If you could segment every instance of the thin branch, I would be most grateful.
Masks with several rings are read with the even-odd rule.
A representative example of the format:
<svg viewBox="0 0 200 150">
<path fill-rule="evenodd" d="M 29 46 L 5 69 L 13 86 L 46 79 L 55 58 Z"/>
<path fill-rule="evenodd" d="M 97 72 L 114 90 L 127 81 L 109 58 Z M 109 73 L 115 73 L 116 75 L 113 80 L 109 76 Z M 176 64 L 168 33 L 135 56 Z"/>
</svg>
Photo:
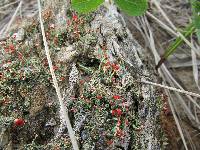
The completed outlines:
<svg viewBox="0 0 200 150">
<path fill-rule="evenodd" d="M 173 29 L 175 32 L 176 30 L 176 32 L 178 36 L 176 37 L 181 37 L 186 44 L 193 50 L 198 54 L 199 54 L 198 50 L 187 40 L 183 34 L 179 32 L 179 31 L 173 23 L 169 18 L 167 15 L 160 6 L 158 2 L 159 1 L 153 0 L 154 3 L 157 8 L 160 12 L 164 18 L 170 25 Z"/>
<path fill-rule="evenodd" d="M 195 52 L 191 50 L 192 61 L 193 73 L 194 78 L 196 85 L 198 89 L 199 90 L 200 90 L 199 81 L 198 77 L 199 79 L 199 74 L 197 60 L 196 53 Z M 194 43 L 191 37 L 191 42 L 194 47 Z"/>
<path fill-rule="evenodd" d="M 170 93 L 166 88 L 165 91 L 170 97 L 168 100 L 169 106 L 170 104 L 171 111 L 173 115 L 173 117 L 175 121 L 176 125 L 180 135 L 184 145 L 185 149 L 188 150 L 188 149 L 185 138 L 183 132 L 183 131 L 180 124 L 177 116 L 174 108 L 175 108 L 173 105 L 172 101 L 171 102 L 171 98 L 172 100 L 171 95 Z"/>
<path fill-rule="evenodd" d="M 46 38 L 45 33 L 42 17 L 41 11 L 41 7 L 40 0 L 37 0 L 38 2 L 39 17 L 40 21 L 41 28 L 43 39 L 45 50 L 46 55 L 48 62 L 48 63 L 50 70 L 53 81 L 53 82 L 56 92 L 59 101 L 61 114 L 62 114 L 61 119 L 66 123 L 69 134 L 72 144 L 74 150 L 79 150 L 79 149 L 75 135 L 70 122 L 68 115 L 68 113 L 65 106 L 61 95 L 60 88 L 59 88 L 55 73 L 54 72 L 52 62 L 50 56 L 49 49 Z"/>
<path fill-rule="evenodd" d="M 167 15 L 160 6 L 159 2 L 155 0 L 153 0 L 153 2 L 164 18 L 170 25 L 173 29 L 173 30 L 177 31 L 177 29 L 170 19 L 169 19 Z"/>
<path fill-rule="evenodd" d="M 3 9 L 10 6 L 15 4 L 19 2 L 20 1 L 14 1 L 16 2 L 12 2 L 1 7 L 0 8 L 1 9 Z"/>
<path fill-rule="evenodd" d="M 149 12 L 147 10 L 146 14 L 153 19 L 158 22 L 161 26 L 162 27 L 166 29 L 166 31 L 170 32 L 171 33 L 176 36 L 178 36 L 177 33 L 164 23 L 156 17 Z"/>
<path fill-rule="evenodd" d="M 146 36 L 149 41 L 148 42 L 152 51 L 154 55 L 155 60 L 156 64 L 160 58 L 159 53 L 158 55 L 157 50 L 155 46 L 155 42 L 153 36 L 153 32 L 152 34 L 151 28 L 149 24 L 149 23 L 145 17 L 141 17 L 138 21 L 140 22 L 141 26 L 142 30 L 143 29 Z M 161 76 L 164 80 L 165 82 L 165 78 L 170 84 L 170 85 L 174 87 L 175 85 L 173 84 L 176 84 L 177 87 L 183 90 L 184 90 L 173 77 L 166 67 L 164 63 L 158 71 Z M 182 127 L 181 129 L 180 123 L 174 109 L 176 109 L 178 108 L 171 103 L 174 101 L 169 100 L 171 110 L 172 109 L 173 112 L 172 113 L 173 115 L 180 134 L 185 147 L 187 150 L 187 145 L 184 137 Z M 195 118 L 194 116 L 186 105 L 181 96 L 179 93 L 180 92 L 175 92 L 176 96 L 178 96 L 179 103 L 183 106 L 184 109 L 187 113 L 188 118 L 191 120 L 191 124 L 193 120 L 194 122 L 193 118 Z M 199 105 L 197 103 L 190 95 L 186 95 L 189 99 L 194 105 L 195 106 L 199 109 Z M 159 86 L 159 87 L 163 87 L 170 97 L 171 97 L 169 91 L 168 93 L 168 89 L 164 88 L 163 86 Z M 172 31 L 172 33 L 174 32 L 171 28 L 167 26 L 170 30 L 168 31 Z M 197 120 L 196 119 L 195 123 L 199 124 L 199 121 Z M 179 110 L 176 110 L 177 114 Z M 158 20 L 152 17 L 154 19 L 158 21 Z M 162 24 L 161 27 L 163 27 Z M 145 84 L 147 84 L 146 82 Z M 158 85 L 157 83 L 156 85 Z"/>
<path fill-rule="evenodd" d="M 20 1 L 19 5 L 18 5 L 17 9 L 15 11 L 10 21 L 9 22 L 6 28 L 5 31 L 3 29 L 0 34 L 2 34 L 3 33 L 3 37 L 5 37 L 8 31 L 10 28 L 14 20 L 15 20 L 16 16 L 20 8 L 22 6 L 23 0 Z M 4 32 L 4 33 L 3 32 Z"/>
<path fill-rule="evenodd" d="M 154 55 L 155 60 L 156 64 L 160 58 L 160 56 L 159 56 L 155 47 L 154 41 L 153 34 L 151 30 L 148 22 L 146 18 L 141 18 L 143 23 L 143 30 L 144 30 L 147 37 L 149 37 L 149 41 L 150 47 Z M 166 79 L 167 77 L 170 84 L 175 83 L 172 85 L 176 84 L 175 85 L 182 90 L 185 90 L 180 85 L 173 77 L 165 65 L 164 63 L 161 67 L 161 71 L 160 69 L 158 70 L 159 74 L 163 74 L 160 72 L 164 72 L 163 77 L 163 79 L 165 75 Z M 190 95 L 186 95 L 191 102 L 200 109 L 200 107 L 197 103 Z M 147 33 L 146 28 L 147 27 L 148 31 Z M 149 31 L 149 36 L 148 34 Z M 146 23 L 146 27 L 145 26 Z"/>
<path fill-rule="evenodd" d="M 170 90 L 181 93 L 192 96 L 200 98 L 200 95 L 196 93 L 190 92 L 185 90 L 179 89 L 172 87 L 160 84 L 148 81 L 142 81 L 140 82 L 152 85 L 159 87 L 160 87 Z"/>
</svg>

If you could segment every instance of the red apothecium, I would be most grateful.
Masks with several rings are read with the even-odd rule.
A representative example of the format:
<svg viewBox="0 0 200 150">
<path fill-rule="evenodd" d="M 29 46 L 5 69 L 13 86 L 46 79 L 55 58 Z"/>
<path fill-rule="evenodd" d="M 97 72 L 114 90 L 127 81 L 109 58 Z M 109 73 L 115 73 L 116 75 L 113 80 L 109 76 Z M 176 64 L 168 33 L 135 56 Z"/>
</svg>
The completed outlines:
<svg viewBox="0 0 200 150">
<path fill-rule="evenodd" d="M 19 118 L 18 118 L 14 120 L 14 125 L 17 126 L 22 126 L 26 123 L 25 122 L 23 119 Z"/>
<path fill-rule="evenodd" d="M 98 99 L 102 99 L 102 96 L 98 95 L 97 96 L 96 98 Z"/>
<path fill-rule="evenodd" d="M 121 116 L 122 112 L 122 110 L 118 108 L 117 110 L 116 108 L 116 112 L 118 116 Z"/>
<path fill-rule="evenodd" d="M 75 22 L 76 21 L 78 20 L 78 16 L 75 14 L 73 14 L 72 18 Z"/>
<path fill-rule="evenodd" d="M 122 97 L 119 95 L 115 95 L 112 97 L 116 100 L 120 99 Z"/>
<path fill-rule="evenodd" d="M 118 71 L 120 68 L 120 66 L 116 64 L 112 64 L 112 66 L 113 70 Z"/>
</svg>

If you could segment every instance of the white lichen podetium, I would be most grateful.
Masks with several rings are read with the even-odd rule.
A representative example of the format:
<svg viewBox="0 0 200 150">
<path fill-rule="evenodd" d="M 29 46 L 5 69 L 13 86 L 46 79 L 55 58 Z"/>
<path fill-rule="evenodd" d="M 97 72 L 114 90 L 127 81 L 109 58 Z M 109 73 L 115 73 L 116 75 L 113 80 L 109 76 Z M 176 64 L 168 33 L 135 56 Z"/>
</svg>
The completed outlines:
<svg viewBox="0 0 200 150">
<path fill-rule="evenodd" d="M 105 0 L 104 5 L 108 10 L 106 14 L 106 16 L 118 16 L 119 14 L 117 11 L 117 7 L 115 6 L 113 1 L 111 0 Z"/>
<path fill-rule="evenodd" d="M 70 71 L 69 78 L 69 83 L 70 87 L 69 88 L 70 94 L 71 94 L 75 84 L 77 83 L 79 76 L 79 72 L 77 68 L 75 63 L 73 63 L 72 66 L 71 73 Z"/>
<path fill-rule="evenodd" d="M 113 4 L 112 0 L 105 0 L 103 5 L 107 8 L 109 9 L 109 7 Z"/>
<path fill-rule="evenodd" d="M 79 72 L 77 68 L 75 63 L 72 63 L 72 67 L 71 71 L 69 75 L 69 88 L 64 92 L 63 97 L 64 105 L 67 106 L 67 104 L 70 100 L 70 98 L 72 95 L 74 87 L 75 84 L 77 83 L 79 75 Z M 66 127 L 66 123 L 62 121 L 64 120 L 62 118 L 61 120 L 61 124 L 58 130 L 58 132 L 56 136 L 58 137 L 62 134 Z M 61 109 L 60 112 L 60 116 L 62 117 L 63 115 Z M 64 111 L 68 111 L 67 109 Z"/>
<path fill-rule="evenodd" d="M 106 7 L 110 7 L 108 6 L 111 5 L 112 1 L 110 0 L 105 0 L 104 4 Z"/>
</svg>

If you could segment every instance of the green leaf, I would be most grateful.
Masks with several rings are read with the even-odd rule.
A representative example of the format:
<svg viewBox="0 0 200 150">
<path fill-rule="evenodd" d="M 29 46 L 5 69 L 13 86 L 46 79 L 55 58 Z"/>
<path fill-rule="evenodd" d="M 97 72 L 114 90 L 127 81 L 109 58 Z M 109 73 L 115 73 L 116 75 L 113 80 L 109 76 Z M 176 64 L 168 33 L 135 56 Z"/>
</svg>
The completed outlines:
<svg viewBox="0 0 200 150">
<path fill-rule="evenodd" d="M 171 44 L 165 52 L 163 56 L 161 58 L 156 67 L 157 70 L 167 58 L 175 52 L 178 47 L 182 44 L 183 44 L 184 41 L 183 40 L 181 37 L 177 37 L 175 41 Z M 189 26 L 185 28 L 183 34 L 185 38 L 189 37 L 195 30 L 195 27 L 193 23 L 189 24 Z"/>
<path fill-rule="evenodd" d="M 200 43 L 200 29 L 196 29 L 196 33 L 199 41 Z"/>
<path fill-rule="evenodd" d="M 129 15 L 132 16 L 139 16 L 145 13 L 146 9 L 147 11 L 148 4 L 147 0 L 115 0 L 115 2 L 119 8 Z"/>
<path fill-rule="evenodd" d="M 97 9 L 99 5 L 100 5 L 105 1 L 103 0 L 72 0 L 72 8 L 76 10 L 77 12 L 82 13 L 88 13 Z"/>
<path fill-rule="evenodd" d="M 199 42 L 200 42 L 200 2 L 196 0 L 192 0 L 191 2 L 192 6 L 193 17 L 193 21 L 196 28 L 196 31 Z"/>
</svg>

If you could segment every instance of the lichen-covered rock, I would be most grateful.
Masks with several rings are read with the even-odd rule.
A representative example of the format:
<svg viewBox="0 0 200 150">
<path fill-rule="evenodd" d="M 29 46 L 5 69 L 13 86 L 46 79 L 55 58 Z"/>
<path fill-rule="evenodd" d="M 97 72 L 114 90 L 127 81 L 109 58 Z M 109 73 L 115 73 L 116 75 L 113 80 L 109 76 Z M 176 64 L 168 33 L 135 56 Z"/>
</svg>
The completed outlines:
<svg viewBox="0 0 200 150">
<path fill-rule="evenodd" d="M 6 128 L 1 127 L 0 134 L 0 147 L 2 148 L 6 146 L 7 144 L 8 146 L 9 140 L 9 134 Z"/>
<path fill-rule="evenodd" d="M 140 84 L 139 80 L 151 80 L 151 74 L 145 66 L 139 53 L 142 48 L 131 36 L 121 16 L 113 5 L 108 9 L 103 7 L 93 14 L 76 16 L 75 12 L 70 10 L 66 12 L 66 17 L 59 25 L 54 22 L 60 19 L 50 10 L 46 9 L 43 14 L 45 29 L 45 34 L 49 45 L 50 53 L 53 63 L 53 69 L 57 78 L 68 113 L 80 147 L 80 149 L 87 150 L 91 149 L 100 150 L 125 149 L 125 150 L 138 149 L 159 149 L 161 143 L 159 138 L 157 138 L 160 133 L 160 128 L 158 123 L 159 107 L 158 102 L 159 100 L 153 88 L 149 86 Z M 3 75 L 2 76 L 0 91 L 3 95 L 1 102 L 4 106 L 1 113 L 3 117 L 9 116 L 24 118 L 25 122 L 24 126 L 18 127 L 8 127 L 9 134 L 4 134 L 4 136 L 9 135 L 9 139 L 2 142 L 2 145 L 12 145 L 13 148 L 32 149 L 36 148 L 43 149 L 72 149 L 71 144 L 65 124 L 59 121 L 59 107 L 48 66 L 38 22 L 37 21 L 32 23 L 29 27 L 25 28 L 25 39 L 10 46 L 8 43 L 12 43 L 13 39 L 8 39 L 1 47 L 6 54 L 4 60 L 1 70 Z"/>
<path fill-rule="evenodd" d="M 112 81 L 109 81 L 109 76 L 106 76 L 106 70 L 98 70 L 97 73 L 98 75 L 93 74 L 93 76 L 89 83 L 87 83 L 90 89 L 86 89 L 86 94 L 91 88 L 96 92 L 90 92 L 96 94 L 103 95 L 103 97 L 110 99 L 109 96 L 118 93 L 124 97 L 124 103 L 128 103 L 130 107 L 125 118 L 134 122 L 131 122 L 132 126 L 127 126 L 127 129 L 123 128 L 118 128 L 124 131 L 127 135 L 121 139 L 117 139 L 113 137 L 112 145 L 113 147 L 108 149 L 114 149 L 117 147 L 123 147 L 123 149 L 160 149 L 161 147 L 159 136 L 161 129 L 160 125 L 156 123 L 159 121 L 159 100 L 158 96 L 152 86 L 146 85 L 141 85 L 136 82 L 142 80 L 150 80 L 153 78 L 148 70 L 149 68 L 145 68 L 145 64 L 142 63 L 142 59 L 139 54 L 142 49 L 140 45 L 136 42 L 130 34 L 125 24 L 121 15 L 119 14 L 114 6 L 111 6 L 109 11 L 107 12 L 102 8 L 96 15 L 94 19 L 91 24 L 93 29 L 96 33 L 98 37 L 98 43 L 102 48 L 104 52 L 100 52 L 100 54 L 105 56 L 101 60 L 100 66 L 106 65 L 109 63 L 113 64 L 118 63 L 120 67 L 120 70 L 114 73 L 116 81 L 118 80 L 117 84 L 113 84 Z M 109 134 L 105 129 L 108 124 L 109 127 L 109 122 L 106 118 L 111 114 L 107 111 L 104 112 L 101 108 L 99 112 L 103 112 L 103 115 L 97 114 L 92 111 L 90 116 L 95 116 L 96 120 L 93 120 L 93 117 L 88 120 L 89 121 L 85 120 L 85 124 L 90 123 L 89 127 L 93 128 L 92 125 L 99 130 L 98 124 L 101 125 L 105 125 L 104 130 L 105 134 Z M 94 141 L 89 144 L 86 139 L 84 140 L 83 146 L 90 144 L 90 149 L 98 143 L 98 139 L 96 144 Z M 94 135 L 99 135 L 99 141 L 105 135 L 101 135 L 98 130 Z M 117 130 L 118 126 L 115 126 L 115 132 L 114 136 L 118 135 Z M 106 149 L 107 145 L 100 145 L 104 147 L 98 149 Z M 104 71 L 103 76 L 101 76 L 101 71 Z M 98 108 L 99 104 L 98 103 L 94 106 Z M 118 107 L 121 105 L 120 103 L 116 106 Z M 131 95 L 127 96 L 130 91 Z M 132 112 L 131 116 L 127 115 Z M 93 137 L 94 138 L 92 134 L 88 137 Z M 112 66 L 114 70 L 116 66 Z M 80 92 L 83 94 L 83 98 L 84 96 L 84 92 Z M 99 118 L 101 122 L 97 122 Z M 129 67 L 129 70 L 124 68 Z M 125 132 L 126 129 L 129 132 Z M 106 141 L 102 142 L 106 144 Z M 79 109 L 82 111 L 83 108 Z M 122 65 L 125 63 L 125 66 Z M 85 129 L 82 131 L 85 132 Z M 107 60 L 107 62 L 103 62 Z M 102 117 L 102 121 L 100 118 Z"/>
<path fill-rule="evenodd" d="M 17 41 L 22 41 L 24 38 L 24 33 L 25 35 L 24 31 L 25 32 L 23 28 L 19 28 L 21 29 L 17 29 L 19 30 L 11 36 Z"/>
<path fill-rule="evenodd" d="M 0 119 L 0 149 L 11 149 L 9 148 L 12 144 L 12 143 L 10 135 L 10 127 L 12 126 L 12 122 L 13 118 L 7 117 L 5 117 L 1 116 Z"/>
<path fill-rule="evenodd" d="M 79 55 L 78 54 L 77 51 L 74 50 L 72 46 L 67 46 L 69 47 L 62 47 L 61 49 L 57 54 L 56 58 L 54 58 L 58 61 L 65 63 L 69 63 L 73 61 L 75 56 Z"/>
<path fill-rule="evenodd" d="M 31 101 L 29 113 L 30 113 L 30 117 L 36 116 L 37 114 L 43 110 L 48 100 L 48 95 L 47 97 L 48 91 L 47 87 L 46 87 L 42 85 L 37 85 L 37 86 L 33 88 L 33 93 L 30 93 L 30 97 L 27 97 L 31 99 L 30 101 Z"/>
</svg>

